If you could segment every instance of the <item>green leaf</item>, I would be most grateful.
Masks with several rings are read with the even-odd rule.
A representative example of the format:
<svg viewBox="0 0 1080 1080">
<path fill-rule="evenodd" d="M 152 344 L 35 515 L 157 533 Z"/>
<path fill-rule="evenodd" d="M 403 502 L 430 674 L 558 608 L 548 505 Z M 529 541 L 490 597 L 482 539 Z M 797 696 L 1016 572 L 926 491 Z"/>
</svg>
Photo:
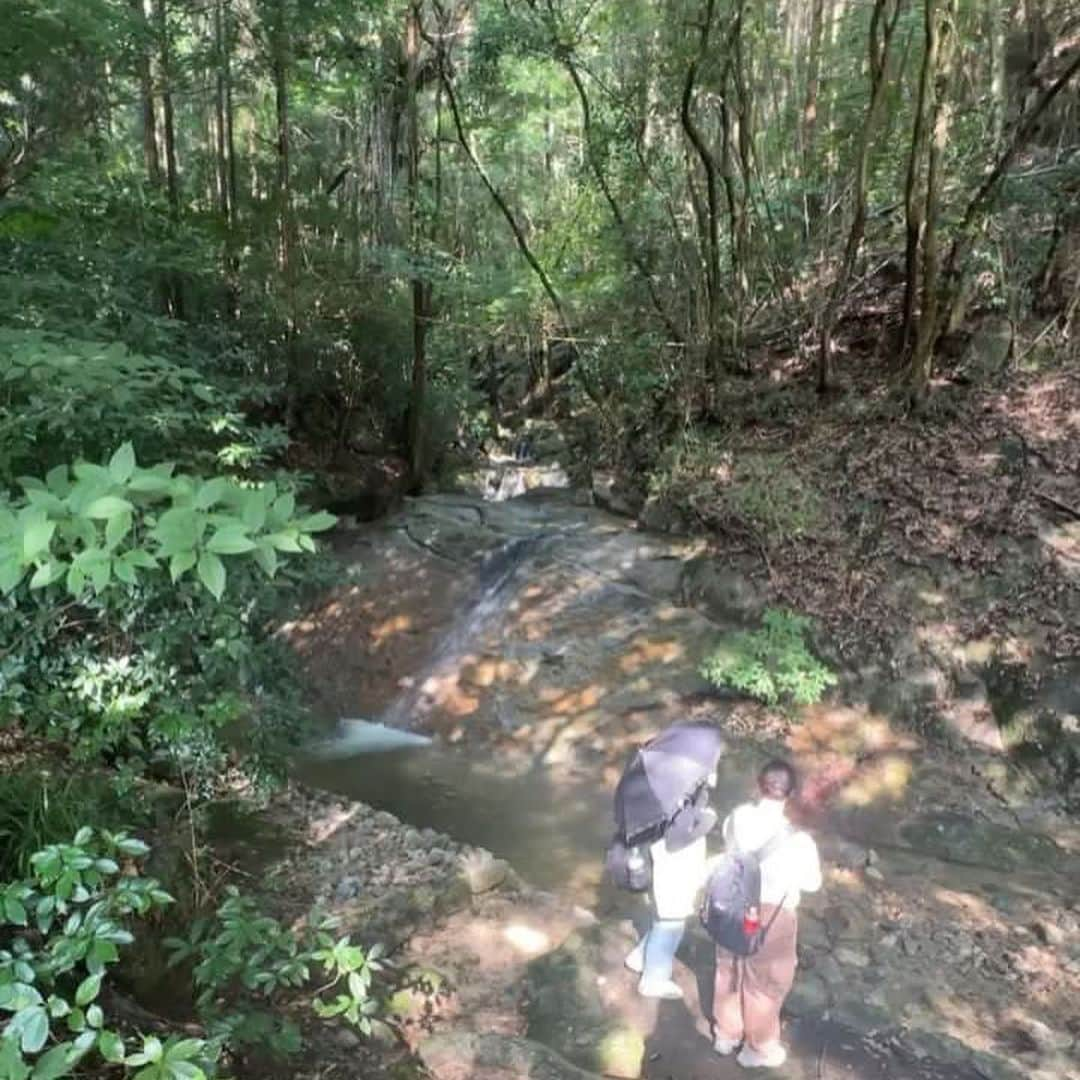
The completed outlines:
<svg viewBox="0 0 1080 1080">
<path fill-rule="evenodd" d="M 239 554 L 251 551 L 255 548 L 255 544 L 240 526 L 227 526 L 218 530 L 206 545 L 208 551 L 218 554 Z"/>
<path fill-rule="evenodd" d="M 194 506 L 199 509 L 207 509 L 222 499 L 229 489 L 229 480 L 223 477 L 217 477 L 201 485 L 194 499 Z"/>
<path fill-rule="evenodd" d="M 73 846 L 82 847 L 88 844 L 93 838 L 93 828 L 89 826 L 82 826 L 76 833 L 72 842 Z"/>
<path fill-rule="evenodd" d="M 112 573 L 121 582 L 128 585 L 134 585 L 138 579 L 135 571 L 129 562 L 125 561 L 122 557 L 113 558 L 112 567 Z"/>
<path fill-rule="evenodd" d="M 274 577 L 278 564 L 278 559 L 277 554 L 273 547 L 268 544 L 257 548 L 254 553 L 253 557 L 260 567 L 266 573 L 268 577 Z"/>
<path fill-rule="evenodd" d="M 89 1026 L 94 1029 L 100 1029 L 104 1021 L 104 1017 L 102 1007 L 95 1003 L 89 1006 L 86 1011 L 87 1022 Z"/>
<path fill-rule="evenodd" d="M 298 542 L 298 533 L 295 528 L 290 530 L 274 533 L 264 538 L 278 550 L 290 553 L 300 553 L 302 550 Z"/>
<path fill-rule="evenodd" d="M 82 981 L 77 989 L 75 997 L 76 1006 L 84 1006 L 91 1002 L 98 996 L 102 980 L 102 976 L 100 973 L 89 976 Z"/>
<path fill-rule="evenodd" d="M 106 545 L 110 550 L 116 547 L 132 528 L 133 518 L 131 512 L 123 512 L 112 517 L 108 520 L 105 533 Z"/>
<path fill-rule="evenodd" d="M 45 479 L 46 484 L 49 489 L 61 497 L 66 495 L 70 489 L 69 474 L 69 468 L 67 464 L 61 464 L 56 466 L 47 473 Z"/>
<path fill-rule="evenodd" d="M 25 573 L 22 563 L 17 559 L 10 558 L 6 560 L 0 560 L 0 590 L 6 594 L 16 588 L 23 578 Z"/>
<path fill-rule="evenodd" d="M 47 550 L 56 528 L 56 522 L 46 518 L 43 511 L 38 510 L 34 512 L 24 526 L 23 535 L 23 560 L 29 562 Z"/>
<path fill-rule="evenodd" d="M 105 1061 L 115 1064 L 123 1062 L 125 1054 L 124 1042 L 119 1035 L 112 1031 L 102 1030 L 98 1036 L 98 1049 Z"/>
<path fill-rule="evenodd" d="M 204 585 L 216 599 L 220 600 L 225 588 L 226 578 L 226 571 L 224 565 L 218 556 L 210 552 L 204 552 L 198 562 L 198 575 Z"/>
<path fill-rule="evenodd" d="M 69 594 L 75 597 L 80 597 L 85 588 L 86 575 L 77 563 L 73 562 L 69 568 L 66 579 L 66 587 Z"/>
<path fill-rule="evenodd" d="M 171 557 L 170 564 L 170 571 L 171 579 L 174 583 L 197 563 L 197 556 L 195 550 L 186 550 L 178 552 Z"/>
<path fill-rule="evenodd" d="M 134 472 L 136 465 L 135 453 L 130 441 L 124 443 L 113 455 L 109 463 L 109 471 L 112 478 L 116 483 L 126 483 Z"/>
<path fill-rule="evenodd" d="M 279 526 L 289 521 L 294 513 L 295 507 L 295 499 L 292 493 L 286 492 L 274 500 L 270 510 L 270 514 L 272 518 Z"/>
<path fill-rule="evenodd" d="M 177 1042 L 167 1049 L 165 1059 L 170 1063 L 184 1061 L 189 1061 L 197 1056 L 204 1048 L 204 1040 L 189 1038 Z"/>
<path fill-rule="evenodd" d="M 127 499 L 111 495 L 104 495 L 92 501 L 83 512 L 84 516 L 93 519 L 107 520 L 124 513 L 130 514 L 134 507 Z"/>
<path fill-rule="evenodd" d="M 306 532 L 315 532 L 324 531 L 334 526 L 338 520 L 336 516 L 324 511 L 307 516 L 300 520 L 299 527 Z"/>
<path fill-rule="evenodd" d="M 54 1080 L 70 1074 L 73 1044 L 69 1042 L 63 1042 L 53 1047 L 37 1061 L 32 1076 L 32 1080 Z"/>
<path fill-rule="evenodd" d="M 122 837 L 117 840 L 115 847 L 121 852 L 126 855 L 133 857 L 139 857 L 144 856 L 149 853 L 150 849 L 148 845 L 143 841 L 134 837 Z"/>
<path fill-rule="evenodd" d="M 259 489 L 245 491 L 241 517 L 244 524 L 251 530 L 258 530 L 262 528 L 266 519 L 266 500 L 265 493 Z"/>
<path fill-rule="evenodd" d="M 20 1043 L 23 1053 L 36 1053 L 40 1051 L 47 1040 L 49 1032 L 49 1019 L 45 1008 L 38 1004 L 16 1014 L 14 1023 L 20 1033 Z"/>
<path fill-rule="evenodd" d="M 24 1064 L 17 1042 L 14 1038 L 0 1037 L 0 1076 L 5 1080 L 27 1080 L 30 1076 L 30 1068 Z"/>
<path fill-rule="evenodd" d="M 14 896 L 10 894 L 4 897 L 3 908 L 3 912 L 8 923 L 18 926 L 27 926 L 27 913 L 25 908 L 21 901 Z"/>
<path fill-rule="evenodd" d="M 65 565 L 55 559 L 51 559 L 39 566 L 31 578 L 29 584 L 30 590 L 35 590 L 49 586 L 65 574 Z"/>
</svg>

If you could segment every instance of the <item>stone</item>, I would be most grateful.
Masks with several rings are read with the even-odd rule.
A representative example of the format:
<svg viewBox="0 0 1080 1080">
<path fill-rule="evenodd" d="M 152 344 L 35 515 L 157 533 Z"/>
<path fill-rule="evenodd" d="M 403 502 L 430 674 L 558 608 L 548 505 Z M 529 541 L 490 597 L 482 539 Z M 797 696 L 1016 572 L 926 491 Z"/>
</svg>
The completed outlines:
<svg viewBox="0 0 1080 1080">
<path fill-rule="evenodd" d="M 1017 1069 L 1011 1062 L 994 1054 L 983 1051 L 974 1051 L 971 1056 L 971 1063 L 979 1075 L 987 1080 L 1029 1080 L 1027 1071 Z"/>
<path fill-rule="evenodd" d="M 1080 860 L 1068 855 L 1049 837 L 1026 830 L 1012 828 L 950 811 L 923 814 L 903 824 L 900 829 L 901 836 L 915 850 L 947 861 L 954 860 L 960 864 L 974 864 L 1008 872 L 1029 869 L 1038 870 L 1047 865 L 1057 865 L 1065 874 L 1069 862 L 1080 864 Z"/>
<path fill-rule="evenodd" d="M 787 1015 L 798 1018 L 823 1014 L 828 1010 L 830 1002 L 830 991 L 824 980 L 816 974 L 803 972 L 798 975 L 792 989 L 784 1003 L 784 1010 Z"/>
<path fill-rule="evenodd" d="M 936 1032 L 916 1029 L 907 1032 L 903 1037 L 904 1044 L 918 1057 L 932 1059 L 933 1061 L 956 1065 L 967 1061 L 971 1055 L 971 1049 L 961 1041 L 948 1035 Z"/>
<path fill-rule="evenodd" d="M 764 593 L 747 571 L 727 561 L 723 562 L 709 555 L 702 555 L 685 562 L 679 589 L 683 604 L 697 608 L 717 622 L 740 626 L 748 626 L 756 623 L 765 605 Z"/>
<path fill-rule="evenodd" d="M 435 1035 L 421 1042 L 416 1051 L 432 1080 L 460 1080 L 465 1077 L 481 1079 L 487 1069 L 493 1077 L 529 1077 L 535 1080 L 597 1080 L 596 1076 L 578 1068 L 550 1049 L 528 1039 L 492 1033 L 484 1034 L 470 1032 L 450 1031 Z"/>
<path fill-rule="evenodd" d="M 461 874 L 467 883 L 472 894 L 477 895 L 488 892 L 500 886 L 507 878 L 510 868 L 508 862 L 496 858 L 489 852 L 479 849 L 460 858 L 459 863 Z"/>
<path fill-rule="evenodd" d="M 836 949 L 834 955 L 837 961 L 842 965 L 852 967 L 864 968 L 869 966 L 870 958 L 866 953 L 856 949 L 848 947 L 841 947 Z"/>
<path fill-rule="evenodd" d="M 334 897 L 337 902 L 342 903 L 355 899 L 360 895 L 362 888 L 362 883 L 361 878 L 355 875 L 350 875 L 341 879 L 336 886 L 334 892 Z"/>
<path fill-rule="evenodd" d="M 597 471 L 592 475 L 592 493 L 595 504 L 608 512 L 632 518 L 638 514 L 644 505 L 645 497 L 639 490 L 627 484 L 614 474 Z"/>
<path fill-rule="evenodd" d="M 1066 943 L 1066 933 L 1060 926 L 1045 917 L 1035 921 L 1032 925 L 1032 929 L 1041 942 L 1049 946 L 1058 947 Z"/>
<path fill-rule="evenodd" d="M 861 1034 L 865 1034 L 883 1030 L 897 1026 L 898 1020 L 884 1007 L 870 1002 L 863 997 L 849 997 L 838 1000 L 830 1012 L 831 1018 Z"/>
<path fill-rule="evenodd" d="M 1022 1015 L 1016 1019 L 1016 1025 L 1032 1042 L 1039 1051 L 1044 1054 L 1051 1054 L 1067 1050 L 1073 1045 L 1074 1037 L 1068 1031 L 1060 1031 L 1033 1017 Z"/>
<path fill-rule="evenodd" d="M 885 879 L 884 875 L 878 867 L 874 866 L 867 866 L 864 872 L 866 877 L 867 877 L 878 882 L 883 882 Z"/>
<path fill-rule="evenodd" d="M 669 497 L 662 495 L 650 495 L 646 500 L 639 514 L 638 519 L 642 526 L 653 531 L 678 535 L 689 535 L 692 530 L 692 523 L 690 517 L 683 508 Z"/>
</svg>

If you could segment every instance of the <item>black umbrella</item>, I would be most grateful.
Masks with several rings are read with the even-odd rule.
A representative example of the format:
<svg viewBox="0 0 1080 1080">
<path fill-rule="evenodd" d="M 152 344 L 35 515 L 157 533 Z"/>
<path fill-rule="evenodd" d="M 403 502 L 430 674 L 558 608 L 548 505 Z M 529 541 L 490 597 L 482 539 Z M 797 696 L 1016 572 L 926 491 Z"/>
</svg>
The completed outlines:
<svg viewBox="0 0 1080 1080">
<path fill-rule="evenodd" d="M 619 833 L 628 845 L 651 833 L 659 834 L 676 813 L 697 793 L 708 776 L 713 772 L 724 749 L 723 738 L 714 726 L 702 723 L 674 724 L 636 752 L 620 780 L 615 792 L 615 816 Z"/>
</svg>

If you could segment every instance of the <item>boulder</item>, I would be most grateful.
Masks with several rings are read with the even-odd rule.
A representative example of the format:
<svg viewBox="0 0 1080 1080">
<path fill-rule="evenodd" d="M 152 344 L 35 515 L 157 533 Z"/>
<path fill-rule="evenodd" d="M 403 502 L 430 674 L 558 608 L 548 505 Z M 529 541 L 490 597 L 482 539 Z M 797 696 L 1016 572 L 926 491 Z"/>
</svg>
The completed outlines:
<svg viewBox="0 0 1080 1080">
<path fill-rule="evenodd" d="M 489 852 L 481 849 L 463 855 L 460 859 L 460 872 L 472 895 L 479 895 L 497 888 L 506 881 L 510 871 L 509 865 L 506 861 L 496 858 Z"/>
<path fill-rule="evenodd" d="M 749 574 L 748 568 L 726 559 L 722 562 L 717 558 L 709 555 L 702 555 L 685 562 L 680 583 L 680 592 L 683 603 L 699 610 L 716 622 L 738 626 L 749 626 L 757 622 L 765 606 L 765 594 Z"/>
<path fill-rule="evenodd" d="M 620 970 L 623 957 L 632 945 L 632 937 L 617 927 L 600 923 L 572 934 L 558 949 L 531 962 L 526 975 L 525 1013 L 528 1037 L 552 1048 L 579 1067 L 611 1077 L 635 1078 L 640 1076 L 645 1052 L 644 1036 L 626 1021 L 600 991 L 611 972 Z"/>
<path fill-rule="evenodd" d="M 527 1039 L 498 1034 L 451 1031 L 436 1035 L 421 1042 L 417 1053 L 433 1080 L 483 1080 L 487 1076 L 501 1080 L 508 1076 L 528 1077 L 532 1080 L 600 1080 L 595 1075 L 581 1070 L 548 1048 Z"/>
</svg>

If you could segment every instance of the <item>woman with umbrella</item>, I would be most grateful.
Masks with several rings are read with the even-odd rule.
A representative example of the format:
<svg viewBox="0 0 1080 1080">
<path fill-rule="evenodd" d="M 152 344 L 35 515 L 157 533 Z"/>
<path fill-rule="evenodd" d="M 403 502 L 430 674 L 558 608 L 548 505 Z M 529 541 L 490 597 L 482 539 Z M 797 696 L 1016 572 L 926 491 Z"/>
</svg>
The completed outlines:
<svg viewBox="0 0 1080 1080">
<path fill-rule="evenodd" d="M 653 868 L 650 891 L 654 918 L 648 931 L 625 961 L 627 968 L 640 975 L 639 992 L 648 998 L 681 999 L 682 991 L 672 978 L 674 959 L 685 930 L 686 920 L 695 913 L 697 896 L 706 875 L 706 836 L 716 823 L 716 816 L 708 806 L 708 791 L 716 782 L 716 769 L 724 744 L 717 729 L 705 723 L 674 724 L 636 752 L 619 782 L 615 796 L 615 813 L 619 834 L 628 848 L 648 843 Z"/>
</svg>

